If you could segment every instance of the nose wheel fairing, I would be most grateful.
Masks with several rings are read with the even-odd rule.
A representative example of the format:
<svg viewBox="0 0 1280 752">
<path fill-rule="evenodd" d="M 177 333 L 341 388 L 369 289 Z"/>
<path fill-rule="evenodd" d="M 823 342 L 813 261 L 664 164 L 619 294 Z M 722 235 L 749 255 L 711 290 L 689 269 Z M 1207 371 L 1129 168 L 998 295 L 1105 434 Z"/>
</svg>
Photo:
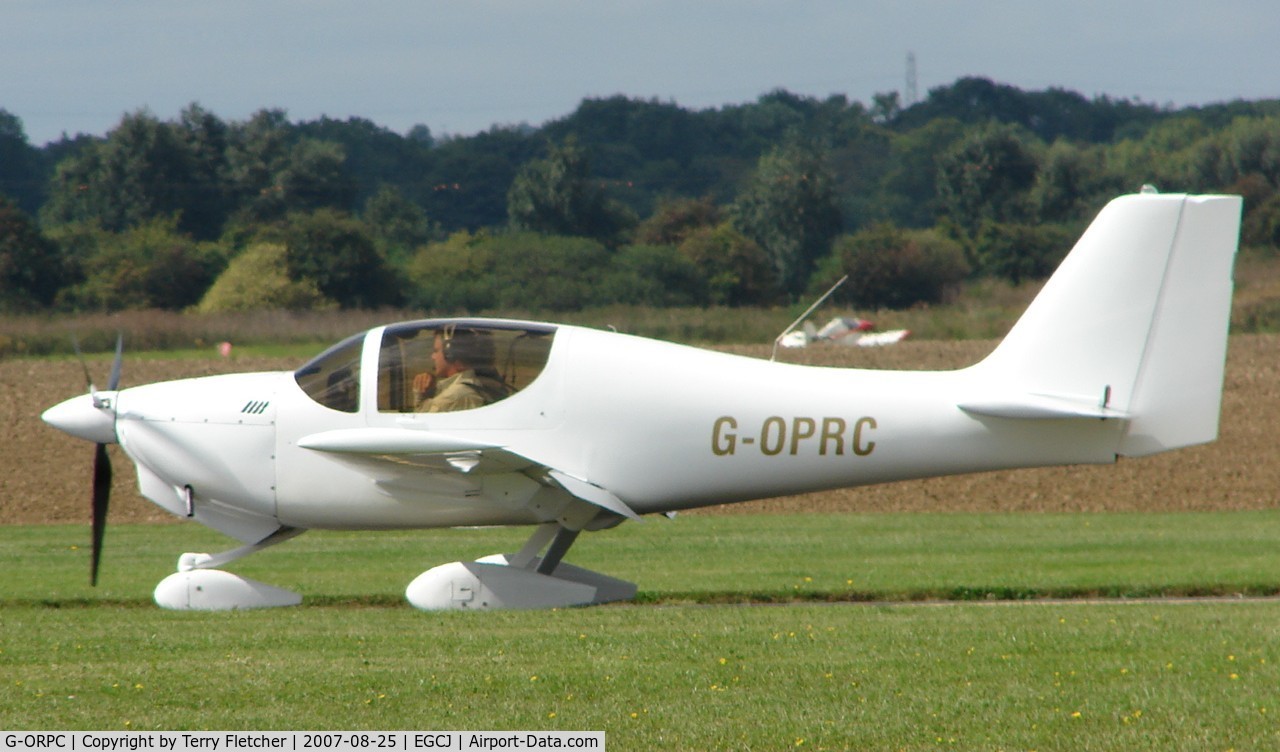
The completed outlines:
<svg viewBox="0 0 1280 752">
<path fill-rule="evenodd" d="M 296 528 L 280 527 L 259 541 L 232 550 L 213 555 L 202 553 L 185 553 L 179 558 L 177 571 L 160 582 L 154 590 L 154 601 L 161 607 L 173 610 L 203 610 L 208 611 L 237 610 L 300 605 L 302 598 L 300 594 L 215 568 L 298 536 L 306 530 Z"/>
<path fill-rule="evenodd" d="M 171 574 L 159 583 L 154 592 L 154 600 L 160 607 L 172 610 L 192 610 L 211 611 L 240 610 L 300 605 L 302 598 L 300 594 L 217 569 L 199 569 Z"/>
</svg>

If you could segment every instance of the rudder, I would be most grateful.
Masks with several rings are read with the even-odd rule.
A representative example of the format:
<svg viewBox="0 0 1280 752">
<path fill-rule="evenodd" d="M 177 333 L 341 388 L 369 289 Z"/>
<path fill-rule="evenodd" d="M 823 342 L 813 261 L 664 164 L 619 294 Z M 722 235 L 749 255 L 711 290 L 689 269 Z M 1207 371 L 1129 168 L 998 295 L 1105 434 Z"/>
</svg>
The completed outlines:
<svg viewBox="0 0 1280 752">
<path fill-rule="evenodd" d="M 1233 290 L 1233 267 L 1238 244 L 1243 199 L 1237 196 L 1187 196 L 1161 291 L 1160 300 L 1134 387 L 1129 409 L 1132 415 L 1118 453 L 1127 456 L 1139 456 L 1207 442 L 1217 439 Z"/>
</svg>

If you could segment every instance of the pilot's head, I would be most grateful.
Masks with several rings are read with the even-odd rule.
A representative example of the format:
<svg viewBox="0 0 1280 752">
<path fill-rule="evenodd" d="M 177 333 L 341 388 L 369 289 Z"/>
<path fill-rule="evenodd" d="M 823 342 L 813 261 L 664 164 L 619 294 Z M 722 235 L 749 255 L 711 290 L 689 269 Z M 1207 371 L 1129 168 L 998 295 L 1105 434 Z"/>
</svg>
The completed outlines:
<svg viewBox="0 0 1280 752">
<path fill-rule="evenodd" d="M 446 377 L 465 370 L 492 367 L 495 355 L 494 344 L 488 332 L 474 329 L 459 328 L 453 323 L 436 332 L 433 350 L 433 359 L 437 376 Z"/>
</svg>

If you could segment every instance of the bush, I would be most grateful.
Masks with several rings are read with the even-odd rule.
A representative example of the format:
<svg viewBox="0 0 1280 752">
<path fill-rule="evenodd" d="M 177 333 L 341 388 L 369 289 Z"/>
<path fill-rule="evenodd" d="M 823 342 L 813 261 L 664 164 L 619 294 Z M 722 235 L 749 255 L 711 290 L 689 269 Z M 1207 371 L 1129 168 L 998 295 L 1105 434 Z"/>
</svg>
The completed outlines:
<svg viewBox="0 0 1280 752">
<path fill-rule="evenodd" d="M 281 244 L 259 243 L 248 248 L 233 260 L 208 291 L 198 305 L 197 310 L 202 313 L 266 310 L 322 310 L 336 308 L 336 303 L 326 298 L 313 280 L 291 280 L 287 272 L 286 248 Z"/>
<path fill-rule="evenodd" d="M 226 264 L 226 251 L 220 244 L 196 241 L 178 232 L 176 218 L 153 219 L 116 235 L 89 228 L 67 233 L 68 247 L 73 247 L 84 274 L 84 281 L 60 292 L 60 303 L 65 307 L 106 311 L 152 308 L 180 310 L 191 306 L 200 300 Z"/>
<path fill-rule="evenodd" d="M 708 302 L 713 305 L 727 305 L 733 307 L 770 304 L 776 301 L 778 294 L 777 278 L 773 266 L 762 248 L 726 222 L 717 226 L 697 228 L 679 244 L 679 252 L 694 263 L 705 280 Z"/>
<path fill-rule="evenodd" d="M 706 303 L 706 284 L 696 265 L 671 245 L 635 245 L 624 247 L 610 259 L 608 270 L 602 282 L 594 292 L 595 301 L 661 307 L 700 305 Z"/>
<path fill-rule="evenodd" d="M 1267 248 L 1273 252 L 1280 248 L 1280 192 L 1262 201 L 1254 208 L 1246 212 L 1242 226 L 1242 244 Z"/>
<path fill-rule="evenodd" d="M 549 236 L 528 232 L 494 235 L 460 232 L 441 243 L 431 244 L 419 250 L 409 265 L 409 301 L 412 306 L 440 312 L 475 312 L 498 309 L 519 309 L 541 311 L 579 310 L 600 300 L 598 288 L 607 270 L 610 255 L 599 242 L 584 238 Z"/>
<path fill-rule="evenodd" d="M 836 271 L 849 275 L 849 280 L 837 291 L 836 298 L 861 308 L 906 308 L 916 304 L 942 302 L 956 285 L 967 276 L 969 269 L 959 244 L 932 231 L 906 231 L 891 225 L 883 224 L 837 239 L 831 261 L 825 268 L 830 270 L 814 277 L 822 280 L 822 287 L 835 280 L 826 278 Z"/>
</svg>

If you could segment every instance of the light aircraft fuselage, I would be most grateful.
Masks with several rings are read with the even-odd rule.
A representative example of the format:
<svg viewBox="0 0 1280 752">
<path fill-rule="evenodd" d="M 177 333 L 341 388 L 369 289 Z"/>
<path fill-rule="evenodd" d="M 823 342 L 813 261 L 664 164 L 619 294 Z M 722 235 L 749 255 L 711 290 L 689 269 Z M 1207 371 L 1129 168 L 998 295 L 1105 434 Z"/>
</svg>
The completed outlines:
<svg viewBox="0 0 1280 752">
<path fill-rule="evenodd" d="M 577 534 L 652 514 L 781 495 L 939 475 L 1056 464 L 1105 463 L 1210 441 L 1216 437 L 1241 201 L 1234 197 L 1144 195 L 1119 198 L 1104 210 L 1004 341 L 982 363 L 946 372 L 875 371 L 785 364 L 575 326 L 493 319 L 431 319 L 386 325 L 344 340 L 295 371 L 218 376 L 94 392 L 48 410 L 47 422 L 100 445 L 117 441 L 136 465 L 142 494 L 165 509 L 225 532 L 255 550 L 307 529 L 377 529 L 490 525 L 539 525 L 525 549 L 500 561 L 465 562 L 411 589 L 409 600 L 433 609 L 481 599 L 487 605 L 559 605 L 603 599 L 550 590 L 592 586 L 611 597 L 630 592 L 559 561 Z M 473 386 L 490 385 L 464 409 L 435 410 L 448 401 L 424 384 L 448 385 L 442 365 L 453 357 Z M 510 593 L 535 593 L 545 584 L 548 595 L 524 602 Z M 188 574 L 210 562 L 187 558 Z"/>
</svg>

